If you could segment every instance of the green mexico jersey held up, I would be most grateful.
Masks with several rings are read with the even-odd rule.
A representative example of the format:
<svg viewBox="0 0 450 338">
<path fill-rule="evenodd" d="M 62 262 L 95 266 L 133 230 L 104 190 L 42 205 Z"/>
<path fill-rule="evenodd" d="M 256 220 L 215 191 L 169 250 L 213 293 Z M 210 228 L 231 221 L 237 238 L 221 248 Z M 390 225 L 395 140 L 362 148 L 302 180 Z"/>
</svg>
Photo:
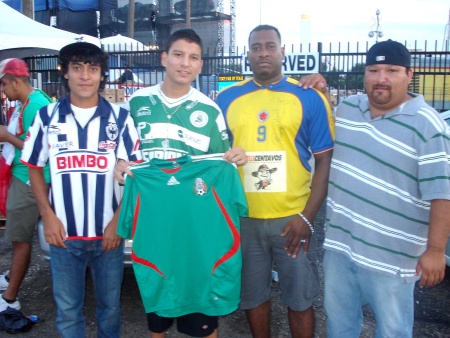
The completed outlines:
<svg viewBox="0 0 450 338">
<path fill-rule="evenodd" d="M 130 99 L 128 110 L 130 111 L 140 135 L 143 157 L 146 162 L 154 158 L 166 159 L 177 158 L 184 155 L 199 155 L 226 152 L 230 148 L 227 128 L 222 113 L 216 104 L 199 91 L 193 88 L 183 97 L 175 99 L 168 98 L 162 92 L 160 84 L 137 91 Z"/>
<path fill-rule="evenodd" d="M 124 238 L 133 239 L 132 256 L 134 270 L 146 312 L 153 312 L 162 317 L 175 317 L 198 312 L 211 316 L 226 315 L 236 310 L 240 301 L 241 268 L 242 262 L 240 244 L 240 226 L 239 217 L 247 217 L 247 204 L 241 182 L 235 166 L 223 160 L 220 153 L 219 157 L 203 156 L 201 161 L 187 156 L 171 161 L 155 159 L 132 167 L 134 178 L 127 176 L 118 227 L 118 234 Z"/>
</svg>

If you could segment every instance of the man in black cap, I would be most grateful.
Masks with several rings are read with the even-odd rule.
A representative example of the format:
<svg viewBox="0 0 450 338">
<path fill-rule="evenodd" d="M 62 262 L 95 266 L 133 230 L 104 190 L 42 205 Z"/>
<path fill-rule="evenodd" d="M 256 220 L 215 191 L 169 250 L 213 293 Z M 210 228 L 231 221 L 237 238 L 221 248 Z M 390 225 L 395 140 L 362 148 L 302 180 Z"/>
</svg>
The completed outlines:
<svg viewBox="0 0 450 338">
<path fill-rule="evenodd" d="M 418 279 L 420 287 L 432 287 L 443 280 L 445 269 L 444 251 L 450 228 L 449 210 L 450 206 L 450 136 L 448 127 L 436 111 L 425 102 L 423 96 L 408 92 L 408 86 L 413 76 L 410 53 L 402 44 L 389 40 L 374 45 L 367 53 L 365 73 L 365 94 L 348 97 L 336 109 L 336 139 L 331 166 L 328 191 L 324 266 L 325 294 L 324 306 L 327 314 L 327 337 L 360 337 L 363 316 L 362 305 L 369 303 L 374 311 L 377 323 L 376 337 L 411 337 L 414 319 L 414 286 Z"/>
<path fill-rule="evenodd" d="M 120 337 L 120 298 L 123 275 L 123 240 L 116 234 L 117 222 L 117 209 L 120 199 L 120 193 L 113 177 L 113 169 L 118 157 L 140 162 L 139 138 L 130 115 L 126 110 L 108 102 L 97 93 L 104 87 L 108 70 L 108 56 L 95 44 L 78 42 L 63 47 L 58 55 L 63 82 L 69 92 L 69 96 L 40 110 L 29 130 L 22 153 L 21 161 L 28 166 L 32 190 L 36 197 L 43 222 L 46 241 L 50 244 L 50 252 L 54 298 L 57 305 L 56 326 L 62 337 L 86 337 L 86 327 L 83 312 L 85 289 L 86 268 L 89 267 L 96 298 L 96 315 L 99 337 Z M 48 161 L 50 165 L 52 194 L 49 199 L 41 169 Z"/>
</svg>

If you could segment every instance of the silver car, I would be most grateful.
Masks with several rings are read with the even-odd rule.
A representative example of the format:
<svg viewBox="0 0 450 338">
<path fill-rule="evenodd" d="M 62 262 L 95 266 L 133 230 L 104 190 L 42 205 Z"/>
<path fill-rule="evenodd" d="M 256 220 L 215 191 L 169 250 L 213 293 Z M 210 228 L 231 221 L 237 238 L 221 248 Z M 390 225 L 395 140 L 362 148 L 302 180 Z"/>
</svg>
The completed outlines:
<svg viewBox="0 0 450 338">
<path fill-rule="evenodd" d="M 450 266 L 450 235 L 448 240 L 446 248 L 445 255 L 447 266 Z M 450 110 L 448 110 L 446 111 L 441 113 L 441 117 L 448 123 L 450 127 Z"/>
<path fill-rule="evenodd" d="M 50 248 L 48 243 L 46 242 L 44 234 L 44 229 L 42 220 L 41 219 L 38 223 L 38 236 L 39 242 L 43 257 L 48 260 L 50 260 Z M 130 266 L 132 265 L 131 256 L 131 248 L 132 240 L 125 240 L 124 253 L 124 265 L 126 266 Z"/>
</svg>

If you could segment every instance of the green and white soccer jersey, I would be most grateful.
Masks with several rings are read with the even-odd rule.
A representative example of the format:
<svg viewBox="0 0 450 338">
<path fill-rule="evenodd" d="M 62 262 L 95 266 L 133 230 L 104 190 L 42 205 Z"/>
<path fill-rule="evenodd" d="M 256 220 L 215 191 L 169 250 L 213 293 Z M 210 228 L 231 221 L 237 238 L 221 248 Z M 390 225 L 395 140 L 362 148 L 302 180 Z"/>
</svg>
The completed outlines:
<svg viewBox="0 0 450 338">
<path fill-rule="evenodd" d="M 145 161 L 155 158 L 165 159 L 176 158 L 185 155 L 199 155 L 225 152 L 230 148 L 226 125 L 219 107 L 211 100 L 193 87 L 186 96 L 176 99 L 171 99 L 165 96 L 160 89 L 160 84 L 137 91 L 129 100 L 129 108 L 140 136 L 143 156 Z"/>
<path fill-rule="evenodd" d="M 126 179 L 118 230 L 120 236 L 133 239 L 132 256 L 134 270 L 146 312 L 154 312 L 163 317 L 176 317 L 190 313 L 200 312 L 212 316 L 224 315 L 236 310 L 240 300 L 241 267 L 240 230 L 239 216 L 247 216 L 247 205 L 242 185 L 236 168 L 226 161 L 209 159 L 196 161 L 186 156 L 173 161 L 155 159 L 132 168 L 134 176 Z"/>
</svg>

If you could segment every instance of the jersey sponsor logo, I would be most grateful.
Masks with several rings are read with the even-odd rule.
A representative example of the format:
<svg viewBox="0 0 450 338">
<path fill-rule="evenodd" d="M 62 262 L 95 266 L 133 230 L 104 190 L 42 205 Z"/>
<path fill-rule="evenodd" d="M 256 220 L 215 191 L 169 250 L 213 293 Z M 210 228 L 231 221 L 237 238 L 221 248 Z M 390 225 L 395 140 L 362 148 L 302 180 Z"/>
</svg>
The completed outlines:
<svg viewBox="0 0 450 338">
<path fill-rule="evenodd" d="M 55 158 L 55 162 L 57 170 L 59 170 L 59 173 L 76 172 L 106 173 L 108 170 L 108 157 L 103 153 L 87 151 L 66 151 L 58 154 Z"/>
<path fill-rule="evenodd" d="M 194 111 L 190 116 L 190 120 L 191 124 L 195 127 L 200 128 L 205 127 L 208 122 L 209 118 L 207 114 L 205 112 L 201 111 Z"/>
<path fill-rule="evenodd" d="M 222 136 L 222 140 L 226 140 L 229 139 L 229 136 L 227 131 L 222 131 L 221 136 Z"/>
<path fill-rule="evenodd" d="M 284 158 L 283 157 L 280 153 L 280 155 L 256 155 L 248 156 L 248 160 L 253 162 L 254 161 L 260 162 L 263 161 L 269 161 L 271 162 L 276 161 L 280 161 Z"/>
<path fill-rule="evenodd" d="M 196 100 L 186 105 L 186 109 L 189 110 L 193 109 L 198 103 L 198 100 Z"/>
<path fill-rule="evenodd" d="M 173 176 L 170 176 L 172 177 L 168 180 L 167 185 L 170 186 L 177 185 L 181 183 Z"/>
<path fill-rule="evenodd" d="M 136 114 L 136 117 L 146 116 L 150 116 L 152 112 L 151 111 L 150 107 L 145 106 L 138 109 L 138 110 Z"/>
<path fill-rule="evenodd" d="M 170 141 L 168 139 L 164 139 L 161 143 L 162 146 L 164 150 L 165 150 L 169 149 L 170 145 Z"/>
<path fill-rule="evenodd" d="M 152 105 L 156 105 L 157 104 L 157 100 L 156 102 L 154 95 L 149 95 L 149 99 Z"/>
<path fill-rule="evenodd" d="M 180 129 L 179 131 L 178 129 L 178 135 L 179 139 L 186 143 L 189 142 L 196 144 L 201 144 L 202 142 L 203 141 L 199 138 L 194 136 L 194 134 L 186 133 L 188 132 L 182 132 L 184 131 Z"/>
<path fill-rule="evenodd" d="M 269 116 L 269 112 L 265 110 L 264 110 L 258 113 L 258 121 L 261 122 L 266 122 L 268 120 Z"/>
<path fill-rule="evenodd" d="M 246 192 L 268 193 L 277 192 L 287 192 L 287 174 L 288 174 L 285 151 L 280 150 L 278 151 L 271 151 L 247 152 L 248 163 L 244 167 L 244 188 Z"/>
<path fill-rule="evenodd" d="M 137 125 L 137 129 L 139 133 L 141 141 L 149 138 L 150 136 L 151 128 L 151 124 L 146 122 L 139 122 Z"/>
<path fill-rule="evenodd" d="M 208 192 L 208 188 L 205 182 L 200 178 L 196 178 L 194 184 L 194 191 L 195 195 L 200 196 L 204 195 Z"/>
<path fill-rule="evenodd" d="M 106 127 L 106 131 L 107 135 L 110 140 L 116 140 L 118 137 L 118 128 L 116 123 L 111 122 L 110 121 Z"/>
<path fill-rule="evenodd" d="M 101 141 L 98 146 L 99 149 L 107 149 L 114 150 L 117 146 L 117 142 L 108 140 L 106 141 Z"/>
<path fill-rule="evenodd" d="M 145 161 L 149 161 L 154 158 L 163 159 L 171 159 L 180 157 L 187 154 L 186 152 L 182 152 L 178 151 L 175 149 L 169 149 L 153 148 L 150 150 L 143 149 L 142 152 L 144 162 Z"/>
<path fill-rule="evenodd" d="M 64 142 L 59 142 L 51 144 L 50 147 L 52 149 L 61 149 L 73 147 L 74 145 L 72 141 L 62 141 Z"/>
<path fill-rule="evenodd" d="M 57 135 L 61 134 L 60 129 L 58 125 L 49 125 L 48 130 L 48 134 L 51 135 Z"/>
</svg>

